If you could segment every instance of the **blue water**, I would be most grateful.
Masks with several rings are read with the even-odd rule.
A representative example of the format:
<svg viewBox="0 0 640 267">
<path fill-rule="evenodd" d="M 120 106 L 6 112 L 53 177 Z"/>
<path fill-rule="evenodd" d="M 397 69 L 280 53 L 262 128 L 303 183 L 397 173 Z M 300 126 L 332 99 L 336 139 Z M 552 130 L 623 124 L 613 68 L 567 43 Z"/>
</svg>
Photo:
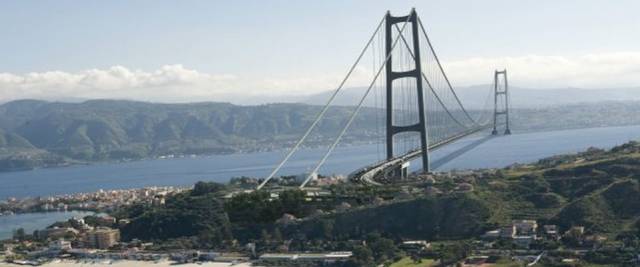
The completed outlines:
<svg viewBox="0 0 640 267">
<path fill-rule="evenodd" d="M 42 196 L 111 189 L 134 188 L 157 185 L 191 185 L 195 182 L 202 180 L 224 182 L 235 176 L 265 177 L 283 156 L 285 152 L 264 152 L 260 153 L 209 156 L 205 157 L 136 161 L 138 162 L 100 164 L 4 173 L 0 173 L 0 200 L 9 197 Z M 431 155 L 432 163 L 439 163 L 438 170 L 467 169 L 502 167 L 515 163 L 529 163 L 548 156 L 583 151 L 590 147 L 608 148 L 633 140 L 640 139 L 640 126 L 630 126 L 528 133 L 514 133 L 513 135 L 488 138 L 486 132 L 464 139 L 435 151 Z M 338 147 L 320 172 L 326 174 L 347 174 L 357 168 L 381 159 L 382 145 L 365 145 Z M 25 214 L 0 217 L 0 239 L 9 237 L 13 229 L 24 227 L 30 231 L 76 215 L 72 213 L 48 213 L 44 214 Z M 280 174 L 297 174 L 310 170 L 325 150 L 321 149 L 306 149 L 300 151 L 283 169 Z M 417 160 L 413 168 L 419 168 L 420 164 Z M 464 153 L 456 153 L 461 150 L 469 150 Z M 448 158 L 447 162 L 441 162 L 442 158 Z"/>
<path fill-rule="evenodd" d="M 45 228 L 55 222 L 60 221 L 65 221 L 73 217 L 81 218 L 95 213 L 91 212 L 70 211 L 68 212 L 58 212 L 32 213 L 0 216 L 0 240 L 12 237 L 13 231 L 19 228 L 23 228 L 27 234 L 31 234 L 36 230 Z"/>
<path fill-rule="evenodd" d="M 101 189 L 113 189 L 136 188 L 148 186 L 191 185 L 200 180 L 224 182 L 235 176 L 265 177 L 283 156 L 285 151 L 241 154 L 207 156 L 192 158 L 160 159 L 138 161 L 125 163 L 108 163 L 14 172 L 0 173 L 0 199 L 11 197 L 42 196 L 95 191 Z M 502 167 L 515 163 L 525 163 L 535 161 L 541 158 L 564 153 L 572 153 L 584 150 L 591 146 L 603 148 L 608 148 L 640 137 L 640 126 L 629 126 L 528 133 L 520 133 L 488 139 L 465 153 L 438 167 L 438 170 L 465 169 L 496 167 Z M 381 159 L 383 148 L 377 144 L 338 147 L 320 172 L 324 174 L 347 174 L 357 168 Z M 282 170 L 280 174 L 299 174 L 311 169 L 324 152 L 325 148 L 300 150 Z M 433 152 L 430 159 L 434 162 L 474 142 L 486 137 L 486 132 L 454 143 Z"/>
</svg>

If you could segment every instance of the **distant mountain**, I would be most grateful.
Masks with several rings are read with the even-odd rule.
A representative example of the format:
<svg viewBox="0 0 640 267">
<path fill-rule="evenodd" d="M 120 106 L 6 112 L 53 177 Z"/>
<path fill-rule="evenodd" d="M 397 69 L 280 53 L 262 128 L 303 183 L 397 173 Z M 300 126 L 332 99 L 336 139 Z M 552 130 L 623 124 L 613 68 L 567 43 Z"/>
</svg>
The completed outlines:
<svg viewBox="0 0 640 267">
<path fill-rule="evenodd" d="M 319 111 L 321 107 L 301 104 L 275 104 L 256 106 L 238 106 L 226 103 L 158 104 L 141 102 L 106 100 L 95 100 L 78 103 L 47 102 L 34 100 L 21 100 L 0 105 L 0 159 L 14 159 L 19 154 L 24 162 L 7 164 L 6 169 L 34 168 L 30 162 L 52 157 L 83 161 L 137 159 L 165 155 L 200 154 L 263 150 L 288 147 L 287 143 L 301 135 Z M 336 107 L 329 110 L 325 119 L 319 124 L 317 133 L 312 134 L 307 145 L 318 145 L 327 140 L 324 135 L 334 136 L 345 122 L 353 107 Z M 355 138 L 372 127 L 364 122 L 372 119 L 374 112 L 366 108 L 356 121 L 351 136 Z M 0 169 L 4 168 L 0 161 Z"/>
<path fill-rule="evenodd" d="M 77 103 L 50 102 L 34 100 L 19 100 L 0 105 L 0 171 L 24 169 L 92 161 L 140 159 L 168 155 L 213 154 L 272 150 L 289 148 L 306 130 L 322 107 L 318 105 L 296 104 L 292 103 L 251 106 L 240 106 L 227 103 L 216 103 L 164 104 L 116 100 L 94 100 Z M 512 128 L 517 132 L 628 125 L 640 124 L 640 101 L 614 101 L 582 104 L 557 105 L 544 108 L 514 108 L 511 118 Z M 359 143 L 380 140 L 384 130 L 383 124 L 384 116 L 382 110 L 365 107 L 360 112 L 342 143 Z M 333 106 L 326 114 L 304 144 L 309 147 L 328 145 L 342 128 L 353 110 L 352 106 Z"/>
<path fill-rule="evenodd" d="M 640 100 L 640 87 L 630 88 L 594 89 L 567 88 L 545 89 L 535 89 L 515 87 L 510 87 L 510 94 L 511 106 L 514 108 L 535 108 L 582 103 L 591 103 L 605 101 L 635 101 Z M 492 95 L 488 93 L 492 90 L 492 85 L 478 85 L 466 87 L 455 87 L 455 91 L 467 109 L 477 109 L 485 107 L 488 101 L 492 101 Z M 355 105 L 363 95 L 366 88 L 357 87 L 359 88 L 348 88 L 342 91 L 336 98 L 334 103 L 338 105 Z M 309 96 L 303 102 L 309 104 L 324 104 L 327 100 L 332 92 L 329 91 Z M 375 106 L 376 101 L 380 107 L 383 103 L 383 99 L 382 92 L 378 92 L 378 101 L 373 92 L 367 97 L 366 106 Z"/>
</svg>

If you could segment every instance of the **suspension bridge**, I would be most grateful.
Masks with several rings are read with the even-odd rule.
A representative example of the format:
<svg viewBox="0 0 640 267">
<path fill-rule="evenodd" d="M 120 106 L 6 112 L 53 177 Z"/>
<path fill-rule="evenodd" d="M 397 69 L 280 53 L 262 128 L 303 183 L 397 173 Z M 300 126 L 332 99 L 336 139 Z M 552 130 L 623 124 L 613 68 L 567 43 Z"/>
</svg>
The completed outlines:
<svg viewBox="0 0 640 267">
<path fill-rule="evenodd" d="M 481 107 L 467 108 L 455 92 L 428 36 L 426 28 L 414 8 L 407 16 L 393 16 L 387 12 L 377 26 L 345 76 L 306 130 L 275 168 L 257 188 L 261 189 L 276 175 L 287 162 L 303 145 L 322 122 L 338 96 L 352 84 L 366 84 L 365 89 L 346 120 L 326 150 L 299 187 L 304 188 L 317 174 L 351 127 L 361 110 L 366 106 L 374 110 L 375 118 L 371 123 L 376 125 L 372 138 L 378 146 L 379 161 L 357 169 L 348 176 L 351 181 L 378 185 L 398 179 L 402 179 L 407 176 L 409 163 L 420 158 L 423 172 L 432 172 L 429 153 L 439 148 L 468 136 L 493 127 L 492 135 L 499 135 L 498 128 L 504 127 L 504 134 L 510 134 L 509 123 L 509 96 L 506 70 L 494 72 L 493 86 L 487 88 L 485 104 Z"/>
</svg>

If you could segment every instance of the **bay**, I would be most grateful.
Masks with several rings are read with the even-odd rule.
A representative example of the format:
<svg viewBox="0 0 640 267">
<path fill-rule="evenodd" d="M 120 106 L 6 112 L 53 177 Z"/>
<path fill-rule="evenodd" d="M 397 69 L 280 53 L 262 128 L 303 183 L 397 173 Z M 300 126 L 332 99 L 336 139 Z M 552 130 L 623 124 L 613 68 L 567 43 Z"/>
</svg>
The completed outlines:
<svg viewBox="0 0 640 267">
<path fill-rule="evenodd" d="M 192 158 L 158 159 L 121 163 L 105 163 L 4 173 L 0 174 L 0 199 L 11 197 L 44 196 L 96 191 L 100 189 L 116 189 L 137 188 L 149 186 L 187 186 L 199 181 L 209 181 L 226 182 L 233 176 L 265 177 L 284 155 L 284 151 L 205 156 Z M 549 156 L 583 151 L 591 147 L 608 148 L 640 138 L 640 126 L 627 126 L 528 133 L 519 133 L 515 131 L 512 135 L 491 137 L 485 132 L 466 138 L 430 153 L 432 165 L 438 171 L 504 167 L 516 163 L 530 163 Z M 320 171 L 324 174 L 347 174 L 358 168 L 382 159 L 384 151 L 384 144 L 370 144 L 338 147 Z M 73 212 L 53 212 L 12 215 L 0 217 L 0 239 L 10 237 L 13 230 L 22 227 L 28 232 L 45 227 L 56 221 L 65 220 L 74 216 L 79 217 L 90 215 Z M 325 152 L 325 148 L 302 149 L 287 163 L 279 174 L 294 175 L 309 171 Z M 412 162 L 412 169 L 420 169 L 420 160 Z"/>
<path fill-rule="evenodd" d="M 265 177 L 283 157 L 286 151 L 204 156 L 189 158 L 155 159 L 121 163 L 100 163 L 57 168 L 48 168 L 25 171 L 0 173 L 0 199 L 11 197 L 45 196 L 113 189 L 139 188 L 149 186 L 189 186 L 198 181 L 206 181 L 227 182 L 230 178 L 240 176 Z M 481 133 L 446 146 L 433 152 L 431 156 L 431 162 L 438 163 L 437 170 L 488 168 L 502 167 L 515 163 L 528 163 L 548 156 L 583 151 L 590 147 L 609 148 L 640 137 L 640 126 L 627 126 L 528 133 L 519 133 L 487 139 L 488 133 Z M 347 174 L 358 168 L 379 160 L 383 159 L 384 148 L 382 144 L 369 144 L 337 147 L 320 172 L 324 174 Z M 301 149 L 281 170 L 280 175 L 293 175 L 310 171 L 327 148 Z M 451 154 L 461 150 L 466 152 L 451 159 Z M 419 166 L 419 161 L 415 161 L 414 168 Z M 439 163 L 443 158 L 448 160 Z M 465 150 L 469 145 L 473 148 Z"/>
<path fill-rule="evenodd" d="M 65 221 L 73 217 L 82 218 L 86 216 L 96 214 L 92 212 L 74 211 L 57 211 L 55 212 L 49 212 L 31 213 L 8 215 L 0 216 L 0 240 L 12 237 L 13 231 L 19 228 L 23 228 L 27 234 L 31 234 L 36 230 L 45 228 L 55 222 L 60 221 Z"/>
</svg>

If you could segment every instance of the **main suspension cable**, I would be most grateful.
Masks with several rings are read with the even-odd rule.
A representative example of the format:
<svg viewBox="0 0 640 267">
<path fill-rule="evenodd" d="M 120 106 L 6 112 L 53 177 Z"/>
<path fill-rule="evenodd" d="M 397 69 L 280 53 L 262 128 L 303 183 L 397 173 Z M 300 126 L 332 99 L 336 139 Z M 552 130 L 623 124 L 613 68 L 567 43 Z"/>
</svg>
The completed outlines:
<svg viewBox="0 0 640 267">
<path fill-rule="evenodd" d="M 259 190 L 267 184 L 282 167 L 297 150 L 300 146 L 306 139 L 318 123 L 323 117 L 330 105 L 346 83 L 349 78 L 356 68 L 358 64 L 369 47 L 373 41 L 375 36 L 380 30 L 385 20 L 385 17 L 383 17 L 374 32 L 354 63 L 349 70 L 346 76 L 342 81 L 338 87 L 332 94 L 323 108 L 318 114 L 313 122 L 304 134 L 298 141 L 290 150 L 285 157 L 269 175 L 255 190 Z"/>
<path fill-rule="evenodd" d="M 433 93 L 435 97 L 442 106 L 443 108 L 455 122 L 461 126 L 466 128 L 467 126 L 456 119 L 455 117 L 449 110 L 435 91 L 429 80 L 424 73 L 425 72 L 421 72 L 422 77 L 424 78 L 427 85 Z M 409 51 L 413 59 L 416 60 L 416 58 L 412 51 L 410 50 L 408 42 L 405 39 L 403 35 L 399 35 L 405 45 Z M 470 118 L 473 124 L 474 123 L 475 125 L 475 122 Z"/>
<path fill-rule="evenodd" d="M 313 177 L 317 173 L 320 168 L 325 162 L 329 156 L 333 151 L 347 130 L 353 122 L 355 118 L 362 106 L 366 98 L 370 92 L 380 74 L 391 57 L 391 52 L 386 57 L 385 61 L 382 63 L 375 76 L 362 97 L 359 102 L 356 108 L 352 113 L 347 123 L 340 133 L 334 141 L 326 152 L 323 157 L 316 166 L 299 188 L 302 189 Z M 396 38 L 392 45 L 391 50 L 393 50 L 397 44 L 400 38 Z M 402 29 L 406 27 L 411 16 L 408 16 L 406 21 L 404 23 Z M 401 31 L 400 31 L 399 35 L 402 36 Z"/>
<path fill-rule="evenodd" d="M 462 104 L 459 98 L 453 88 L 446 74 L 434 49 L 426 31 L 419 16 L 417 17 L 418 23 L 422 32 L 425 37 L 431 51 L 438 66 L 441 71 L 446 82 L 449 88 L 453 94 L 456 100 L 460 106 L 464 113 L 471 121 L 475 123 L 475 122 L 470 116 Z"/>
</svg>

